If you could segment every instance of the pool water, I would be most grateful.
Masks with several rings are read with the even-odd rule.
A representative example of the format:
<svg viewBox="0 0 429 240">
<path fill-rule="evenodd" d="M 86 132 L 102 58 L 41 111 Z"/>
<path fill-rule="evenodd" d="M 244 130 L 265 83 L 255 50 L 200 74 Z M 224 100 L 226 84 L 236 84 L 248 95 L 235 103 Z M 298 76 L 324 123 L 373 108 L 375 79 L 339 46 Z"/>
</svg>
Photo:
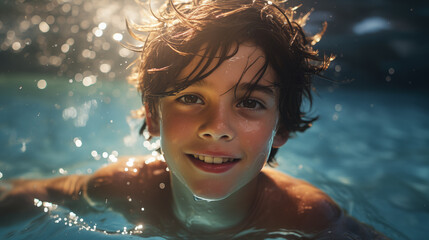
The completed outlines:
<svg viewBox="0 0 429 240">
<path fill-rule="evenodd" d="M 281 149 L 278 156 L 279 170 L 296 177 L 305 179 L 323 190 L 351 215 L 363 222 L 368 223 L 392 239 L 426 239 L 427 226 L 429 226 L 429 119 L 429 96 L 423 92 L 381 91 L 377 89 L 367 89 L 351 90 L 346 87 L 319 88 L 313 108 L 314 115 L 319 115 L 320 119 L 307 132 L 298 134 Z M 79 82 L 58 76 L 2 73 L 0 79 L 0 181 L 19 177 L 28 178 L 50 177 L 78 173 L 91 173 L 118 156 L 150 154 L 143 146 L 143 139 L 137 135 L 141 121 L 130 118 L 130 110 L 140 107 L 140 99 L 135 90 L 124 81 L 100 80 L 88 87 Z M 12 225 L 0 226 L 0 239 L 96 239 L 104 237 L 111 239 L 142 239 L 138 233 L 145 230 L 128 222 L 122 215 L 109 211 L 79 215 L 64 207 L 34 202 L 40 206 L 40 214 Z M 161 232 L 158 236 L 148 237 L 144 239 L 164 239 Z M 282 239 L 279 234 L 273 233 L 272 239 Z"/>
</svg>

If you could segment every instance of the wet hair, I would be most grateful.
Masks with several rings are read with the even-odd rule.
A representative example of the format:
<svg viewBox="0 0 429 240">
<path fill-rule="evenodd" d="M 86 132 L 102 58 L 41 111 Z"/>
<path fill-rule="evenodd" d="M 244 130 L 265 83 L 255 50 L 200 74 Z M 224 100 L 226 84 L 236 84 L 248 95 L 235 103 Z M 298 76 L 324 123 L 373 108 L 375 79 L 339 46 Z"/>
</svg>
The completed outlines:
<svg viewBox="0 0 429 240">
<path fill-rule="evenodd" d="M 327 68 L 333 57 L 319 57 L 317 52 L 311 47 L 319 40 L 326 28 L 326 23 L 321 33 L 307 37 L 302 28 L 309 14 L 294 19 L 296 8 L 287 7 L 282 3 L 274 1 L 252 0 L 167 0 L 164 6 L 160 8 L 157 14 L 149 9 L 156 21 L 145 25 L 139 25 L 128 22 L 128 28 L 132 36 L 145 43 L 142 47 L 133 49 L 141 52 L 140 57 L 129 80 L 136 85 L 141 94 L 143 104 L 147 105 L 151 114 L 156 115 L 156 105 L 161 97 L 174 95 L 195 83 L 202 80 L 218 68 L 222 63 L 235 55 L 241 43 L 251 43 L 260 48 L 265 55 L 264 64 L 251 81 L 254 87 L 264 74 L 270 65 L 274 71 L 276 79 L 273 84 L 279 91 L 279 129 L 277 133 L 288 137 L 291 133 L 306 131 L 318 117 L 308 117 L 306 112 L 302 110 L 303 99 L 307 99 L 311 107 L 312 97 L 312 75 L 318 75 Z M 196 56 L 203 56 L 190 75 L 179 79 L 179 74 Z M 272 166 L 277 149 L 273 148 L 267 162 Z M 144 122 L 140 132 L 142 134 L 146 127 Z M 250 95 L 252 88 L 246 94 Z"/>
</svg>

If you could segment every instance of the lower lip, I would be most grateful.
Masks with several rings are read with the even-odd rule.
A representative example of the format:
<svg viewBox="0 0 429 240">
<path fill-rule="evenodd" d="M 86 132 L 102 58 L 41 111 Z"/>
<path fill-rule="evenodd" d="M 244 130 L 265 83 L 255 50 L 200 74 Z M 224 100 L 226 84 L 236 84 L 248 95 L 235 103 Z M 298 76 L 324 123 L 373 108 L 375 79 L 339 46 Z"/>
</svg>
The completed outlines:
<svg viewBox="0 0 429 240">
<path fill-rule="evenodd" d="M 231 162 L 227 162 L 220 164 L 215 164 L 205 163 L 204 161 L 198 160 L 193 157 L 189 155 L 187 155 L 187 156 L 196 167 L 206 172 L 213 173 L 222 173 L 227 171 L 237 164 L 238 161 L 236 160 Z"/>
</svg>

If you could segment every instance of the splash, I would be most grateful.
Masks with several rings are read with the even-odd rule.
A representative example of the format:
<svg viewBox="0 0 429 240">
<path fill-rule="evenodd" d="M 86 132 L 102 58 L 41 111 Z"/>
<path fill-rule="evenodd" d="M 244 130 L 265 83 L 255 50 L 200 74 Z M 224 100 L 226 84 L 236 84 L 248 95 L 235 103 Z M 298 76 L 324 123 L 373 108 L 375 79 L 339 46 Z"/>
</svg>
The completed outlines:
<svg viewBox="0 0 429 240">
<path fill-rule="evenodd" d="M 38 208 L 43 208 L 43 212 L 49 215 L 50 218 L 57 224 L 63 224 L 69 227 L 78 227 L 79 230 L 83 230 L 95 232 L 99 232 L 108 235 L 133 235 L 142 234 L 144 229 L 143 224 L 139 224 L 133 227 L 125 226 L 119 229 L 115 230 L 110 229 L 108 230 L 103 230 L 103 227 L 99 227 L 96 223 L 87 223 L 85 219 L 79 216 L 75 213 L 67 210 L 55 204 L 48 202 L 42 201 L 34 197 L 34 205 Z"/>
</svg>

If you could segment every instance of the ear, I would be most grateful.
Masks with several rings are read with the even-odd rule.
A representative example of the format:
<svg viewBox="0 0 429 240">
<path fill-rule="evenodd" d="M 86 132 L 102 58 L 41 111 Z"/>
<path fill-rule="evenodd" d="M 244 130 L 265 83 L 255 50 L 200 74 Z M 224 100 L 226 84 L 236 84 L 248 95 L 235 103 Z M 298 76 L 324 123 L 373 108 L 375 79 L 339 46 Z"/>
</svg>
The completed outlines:
<svg viewBox="0 0 429 240">
<path fill-rule="evenodd" d="M 148 131 L 151 136 L 155 137 L 160 135 L 160 125 L 159 121 L 158 116 L 152 114 L 149 110 L 148 104 L 145 104 L 145 119 L 147 126 Z"/>
<path fill-rule="evenodd" d="M 279 148 L 284 145 L 287 141 L 289 137 L 289 132 L 285 131 L 287 132 L 278 131 L 274 137 L 273 142 L 272 148 Z"/>
</svg>

